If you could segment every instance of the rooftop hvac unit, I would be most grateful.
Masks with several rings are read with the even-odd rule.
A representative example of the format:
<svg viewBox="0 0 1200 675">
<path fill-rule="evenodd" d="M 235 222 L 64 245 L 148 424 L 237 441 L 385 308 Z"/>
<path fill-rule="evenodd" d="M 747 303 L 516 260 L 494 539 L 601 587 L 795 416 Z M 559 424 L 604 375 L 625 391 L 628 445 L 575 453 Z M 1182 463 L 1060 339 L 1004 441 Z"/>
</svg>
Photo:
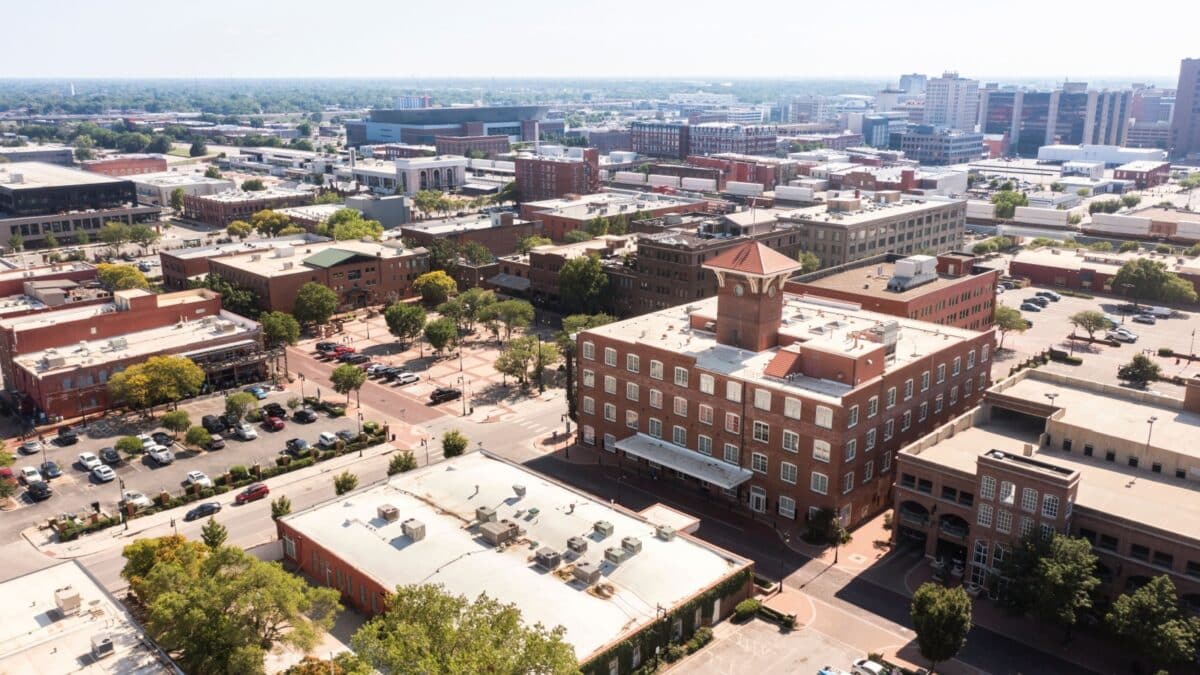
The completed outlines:
<svg viewBox="0 0 1200 675">
<path fill-rule="evenodd" d="M 667 525 L 658 525 L 656 528 L 656 537 L 665 541 L 672 541 L 676 535 L 676 531 L 674 527 Z"/>
<path fill-rule="evenodd" d="M 64 366 L 66 362 L 64 357 L 60 355 L 52 355 L 45 358 L 47 368 L 60 368 Z"/>
<path fill-rule="evenodd" d="M 398 508 L 390 504 L 382 504 L 377 509 L 377 514 L 379 518 L 388 522 L 394 522 L 398 520 L 399 516 Z"/>
<path fill-rule="evenodd" d="M 596 521 L 593 526 L 593 531 L 603 537 L 607 537 L 612 535 L 614 531 L 614 526 L 609 521 Z"/>
<path fill-rule="evenodd" d="M 624 537 L 621 541 L 621 545 L 623 549 L 631 554 L 639 553 L 642 549 L 642 543 L 640 539 L 636 537 Z"/>
<path fill-rule="evenodd" d="M 575 565 L 573 572 L 574 577 L 585 584 L 590 585 L 598 583 L 601 577 L 601 571 L 598 565 L 593 562 L 582 562 Z"/>
<path fill-rule="evenodd" d="M 549 570 L 555 569 L 561 564 L 562 560 L 561 554 L 557 551 L 548 547 L 542 547 L 535 552 L 535 560 L 536 564 L 544 569 Z"/>
<path fill-rule="evenodd" d="M 587 540 L 582 537 L 574 536 L 567 540 L 567 549 L 577 554 L 581 554 L 587 551 L 588 545 Z"/>
<path fill-rule="evenodd" d="M 425 524 L 417 519 L 410 518 L 402 523 L 401 528 L 404 535 L 410 538 L 414 542 L 424 540 L 426 531 Z"/>
<path fill-rule="evenodd" d="M 495 509 L 491 507 L 477 507 L 475 517 L 478 522 L 483 523 L 495 522 L 497 518 Z"/>
<path fill-rule="evenodd" d="M 518 527 L 516 523 L 506 520 L 498 522 L 488 522 L 483 524 L 480 528 L 480 532 L 483 539 L 494 546 L 498 546 L 516 538 L 518 534 Z"/>
<path fill-rule="evenodd" d="M 71 586 L 66 586 L 55 590 L 55 605 L 62 617 L 78 615 L 82 604 L 80 593 Z"/>
<path fill-rule="evenodd" d="M 525 496 L 526 492 L 526 486 L 518 484 L 514 484 L 512 487 L 514 493 L 517 497 L 521 497 Z"/>
<path fill-rule="evenodd" d="M 98 634 L 91 637 L 91 654 L 93 658 L 97 660 L 112 655 L 115 651 L 115 646 L 110 636 L 106 634 Z"/>
<path fill-rule="evenodd" d="M 615 565 L 619 565 L 625 561 L 630 557 L 631 553 L 624 548 L 616 547 L 610 547 L 605 550 L 604 556 L 607 561 Z"/>
</svg>

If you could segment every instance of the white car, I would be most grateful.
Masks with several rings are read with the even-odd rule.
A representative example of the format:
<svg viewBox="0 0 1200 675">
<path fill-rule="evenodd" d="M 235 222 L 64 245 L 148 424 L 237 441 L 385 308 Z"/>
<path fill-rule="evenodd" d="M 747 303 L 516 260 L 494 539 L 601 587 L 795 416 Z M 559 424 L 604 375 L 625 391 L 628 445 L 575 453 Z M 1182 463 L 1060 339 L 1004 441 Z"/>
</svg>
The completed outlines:
<svg viewBox="0 0 1200 675">
<path fill-rule="evenodd" d="M 335 447 L 339 439 L 333 432 L 322 432 L 318 438 L 317 444 L 322 447 L 329 448 Z"/>
<path fill-rule="evenodd" d="M 102 464 L 92 469 L 91 472 L 92 476 L 99 482 L 106 483 L 115 480 L 116 475 L 112 468 Z"/>
<path fill-rule="evenodd" d="M 125 491 L 122 496 L 122 502 L 129 503 L 135 505 L 138 509 L 149 508 L 153 506 L 152 500 L 144 494 L 136 491 Z"/>
<path fill-rule="evenodd" d="M 27 466 L 20 469 L 20 478 L 25 484 L 29 484 L 35 482 L 43 480 L 41 473 L 36 467 L 31 466 Z"/>
<path fill-rule="evenodd" d="M 94 453 L 89 452 L 85 452 L 78 455 L 78 464 L 86 471 L 90 471 L 103 464 L 101 461 Z"/>
<path fill-rule="evenodd" d="M 197 485 L 203 488 L 210 488 L 214 486 L 213 482 L 204 472 L 198 471 L 191 471 L 186 474 L 185 482 L 191 485 Z"/>
<path fill-rule="evenodd" d="M 414 373 L 405 371 L 407 372 L 400 373 L 396 378 L 396 382 L 402 385 L 416 383 L 420 381 L 420 377 Z"/>
<path fill-rule="evenodd" d="M 1123 328 L 1117 328 L 1107 333 L 1107 338 L 1121 342 L 1132 343 L 1136 342 L 1138 339 L 1138 334 Z"/>
<path fill-rule="evenodd" d="M 147 449 L 147 453 L 154 461 L 160 465 L 167 465 L 173 463 L 174 459 L 173 453 L 167 448 L 156 444 Z"/>
<path fill-rule="evenodd" d="M 855 675 L 884 675 L 889 671 L 883 665 L 869 659 L 860 659 L 855 661 L 852 667 L 852 673 Z"/>
<path fill-rule="evenodd" d="M 257 432 L 252 425 L 246 423 L 242 423 L 235 429 L 235 435 L 242 440 L 252 440 L 258 438 Z"/>
<path fill-rule="evenodd" d="M 153 446 L 158 445 L 151 435 L 143 433 L 137 435 L 138 440 L 142 442 L 143 450 L 148 452 Z"/>
</svg>

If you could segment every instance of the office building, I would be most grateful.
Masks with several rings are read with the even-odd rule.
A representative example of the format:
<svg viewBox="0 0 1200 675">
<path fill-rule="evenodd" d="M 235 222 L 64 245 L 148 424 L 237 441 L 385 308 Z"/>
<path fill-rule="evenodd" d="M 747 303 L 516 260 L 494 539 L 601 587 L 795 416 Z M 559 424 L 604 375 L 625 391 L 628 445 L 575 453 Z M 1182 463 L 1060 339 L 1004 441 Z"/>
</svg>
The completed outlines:
<svg viewBox="0 0 1200 675">
<path fill-rule="evenodd" d="M 901 134 L 907 128 L 907 113 L 900 111 L 889 111 L 863 115 L 861 138 L 865 145 L 876 148 L 889 148 L 892 134 Z"/>
<path fill-rule="evenodd" d="M 1170 123 L 1162 121 L 1156 122 L 1143 122 L 1131 120 L 1130 124 L 1126 132 L 1125 146 L 1133 148 L 1156 148 L 1166 150 L 1170 149 L 1171 128 Z"/>
<path fill-rule="evenodd" d="M 911 95 L 922 95 L 925 93 L 927 84 L 927 76 L 923 74 L 916 74 L 915 73 L 901 75 L 899 81 L 899 89 Z"/>
<path fill-rule="evenodd" d="M 976 80 L 960 77 L 956 72 L 946 72 L 940 77 L 928 80 L 925 96 L 923 119 L 924 124 L 966 131 L 973 131 L 975 127 L 979 102 L 979 84 Z"/>
<path fill-rule="evenodd" d="M 894 494 L 896 543 L 913 546 L 958 568 L 964 579 L 1002 596 L 1007 588 L 1000 571 L 1021 536 L 1062 534 L 1087 539 L 1099 559 L 1100 596 L 1110 600 L 1163 574 L 1171 578 L 1187 608 L 1200 609 L 1200 500 L 1196 499 L 1200 460 L 1191 446 L 1200 423 L 1200 391 L 1189 381 L 1183 399 L 1127 389 L 1029 368 L 989 388 L 981 403 L 899 451 Z"/>
<path fill-rule="evenodd" d="M 300 206 L 284 207 L 272 210 L 287 217 L 292 224 L 309 232 L 316 232 L 318 228 L 331 219 L 336 213 L 349 207 L 343 204 L 308 204 Z"/>
<path fill-rule="evenodd" d="M 1123 295 L 1126 289 L 1114 286 L 1114 280 L 1123 264 L 1147 255 L 1141 252 L 1119 253 L 1115 252 L 1061 251 L 1056 254 L 1054 249 L 1020 250 L 1010 263 L 1009 272 L 1012 276 L 1029 278 L 1034 285 L 1108 294 Z M 1200 215 L 1155 208 L 1148 209 L 1132 216 L 1118 216 L 1107 214 L 1095 214 L 1097 221 L 1083 227 L 1084 232 L 1100 236 L 1136 239 L 1153 236 L 1181 243 L 1200 241 Z M 1164 263 L 1167 269 L 1191 284 L 1200 292 L 1200 258 L 1162 255 L 1152 257 Z"/>
<path fill-rule="evenodd" d="M 514 142 L 538 140 L 539 122 L 545 119 L 547 108 L 540 106 L 486 106 L 482 107 L 462 107 L 387 109 L 370 110 L 368 120 L 346 121 L 347 144 L 351 147 L 379 143 L 397 143 L 433 145 L 437 136 L 481 136 L 504 135 Z"/>
<path fill-rule="evenodd" d="M 987 153 L 983 141 L 983 134 L 924 124 L 912 126 L 900 134 L 898 147 L 908 159 L 916 161 L 924 165 L 942 166 L 967 163 L 984 157 Z"/>
<path fill-rule="evenodd" d="M 1160 123 L 1170 124 L 1176 96 L 1176 90 L 1159 88 L 1135 84 L 1133 88 L 1133 98 L 1131 104 L 1131 118 L 1141 123 L 1151 124 Z"/>
<path fill-rule="evenodd" d="M 491 158 L 508 152 L 510 148 L 509 137 L 505 135 L 492 135 L 488 136 L 436 136 L 434 144 L 436 155 L 455 155 L 468 156 L 473 155 Z"/>
<path fill-rule="evenodd" d="M 1056 144 L 1077 145 L 1124 145 L 1134 97 L 1132 90 L 1087 90 L 1086 85 L 1072 86 L 1065 85 L 1062 89 L 1051 91 L 1031 91 L 1012 89 L 986 89 L 981 92 L 980 127 L 984 134 L 1007 134 L 1015 154 L 1022 157 L 1035 157 L 1041 146 Z"/>
<path fill-rule="evenodd" d="M 313 192 L 276 187 L 258 191 L 233 190 L 208 194 L 185 194 L 184 199 L 183 218 L 218 227 L 225 227 L 235 220 L 249 221 L 253 214 L 263 210 L 310 204 L 313 198 Z"/>
<path fill-rule="evenodd" d="M 1180 71 L 1171 121 L 1171 156 L 1175 158 L 1189 158 L 1200 154 L 1200 58 L 1192 59 L 1181 60 Z"/>
<path fill-rule="evenodd" d="M 431 107 L 431 97 L 427 95 L 411 94 L 413 95 L 401 95 L 393 97 L 393 105 L 398 109 L 426 109 Z"/>
<path fill-rule="evenodd" d="M 692 125 L 689 132 L 689 154 L 708 155 L 719 153 L 732 153 L 756 155 L 775 155 L 777 137 L 773 127 L 762 125 L 746 125 L 734 123 L 713 122 L 702 124 Z"/>
<path fill-rule="evenodd" d="M 620 151 L 633 151 L 631 131 L 624 129 L 596 128 L 585 128 L 572 128 L 566 133 L 567 138 L 582 138 L 586 140 L 587 146 L 594 148 L 602 155 Z"/>
<path fill-rule="evenodd" d="M 160 206 L 170 206 L 172 193 L 177 189 L 182 189 L 185 196 L 213 195 L 224 192 L 235 191 L 237 187 L 234 181 L 222 178 L 210 178 L 198 173 L 186 173 L 165 172 L 138 175 L 131 179 L 135 187 L 138 202 L 145 205 Z"/>
<path fill-rule="evenodd" d="M 516 251 L 521 240 L 527 237 L 542 234 L 541 222 L 521 219 L 511 212 L 492 212 L 435 220 L 428 220 L 403 226 L 400 231 L 403 237 L 420 247 L 429 247 L 439 240 L 451 242 L 459 247 L 472 241 L 483 245 L 495 256 L 510 255 Z"/>
<path fill-rule="evenodd" d="M 411 196 L 422 190 L 453 191 L 464 186 L 468 159 L 458 156 L 399 158 L 391 161 L 367 159 L 358 160 L 348 167 L 338 167 L 335 172 L 338 177 L 352 180 L 376 194 L 387 195 L 399 194 Z"/>
<path fill-rule="evenodd" d="M 276 248 L 296 248 L 308 244 L 331 241 L 326 237 L 306 233 L 265 239 L 238 241 L 210 246 L 197 246 L 160 250 L 159 254 L 163 287 L 172 290 L 182 290 L 191 288 L 192 284 L 203 280 L 209 274 L 209 259 L 248 253 L 256 253 L 271 256 Z"/>
<path fill-rule="evenodd" d="M 1075 161 L 1103 162 L 1107 167 L 1114 168 L 1121 165 L 1139 161 L 1161 161 L 1166 159 L 1167 152 L 1152 148 L 1133 148 L 1103 145 L 1048 145 L 1038 148 L 1036 155 L 1038 161 L 1048 163 L 1063 163 Z"/>
<path fill-rule="evenodd" d="M 975 404 L 988 382 L 993 331 L 978 332 L 864 311 L 855 305 L 827 299 L 808 299 L 782 292 L 783 282 L 799 268 L 796 261 L 754 242 L 724 252 L 703 264 L 718 277 L 718 296 L 578 333 L 579 417 L 582 442 L 611 452 L 618 463 L 658 469 L 662 480 L 681 483 L 788 529 L 827 508 L 850 528 L 888 505 L 894 451 Z"/>
<path fill-rule="evenodd" d="M 515 158 L 515 176 L 517 192 L 521 201 L 540 201 L 559 198 L 569 194 L 584 195 L 600 192 L 600 177 L 599 154 L 595 148 L 582 149 L 580 157 L 563 156 L 558 157 L 529 155 L 525 152 Z"/>
<path fill-rule="evenodd" d="M 563 198 L 521 203 L 520 217 L 526 221 L 542 221 L 544 234 L 555 241 L 561 241 L 568 232 L 582 228 L 589 222 L 600 216 L 608 219 L 623 218 L 630 221 L 643 217 L 657 217 L 672 213 L 690 213 L 706 211 L 710 207 L 707 200 L 646 192 L 619 190 L 610 190 L 605 192 L 584 196 L 567 196 Z"/>
<path fill-rule="evenodd" d="M 690 152 L 690 127 L 684 122 L 634 121 L 630 126 L 631 144 L 632 150 L 640 155 L 683 160 Z"/>
<path fill-rule="evenodd" d="M 168 168 L 165 156 L 157 154 L 118 154 L 80 162 L 80 169 L 113 177 L 117 177 L 165 172 Z"/>
<path fill-rule="evenodd" d="M 0 146 L 0 155 L 10 163 L 37 162 L 68 167 L 75 167 L 74 149 L 67 146 L 45 145 L 27 145 L 23 146 Z"/>
</svg>

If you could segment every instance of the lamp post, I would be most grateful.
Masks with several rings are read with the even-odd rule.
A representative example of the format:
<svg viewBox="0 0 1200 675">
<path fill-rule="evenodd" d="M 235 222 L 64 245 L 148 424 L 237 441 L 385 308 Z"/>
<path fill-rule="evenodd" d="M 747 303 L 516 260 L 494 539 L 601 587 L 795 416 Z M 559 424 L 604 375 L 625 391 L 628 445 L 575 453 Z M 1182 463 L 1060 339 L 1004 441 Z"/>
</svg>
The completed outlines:
<svg viewBox="0 0 1200 675">
<path fill-rule="evenodd" d="M 361 438 L 362 432 L 363 414 L 361 410 L 357 413 L 358 429 L 358 434 Z M 360 446 L 359 455 L 360 459 L 363 455 L 363 448 Z"/>
<path fill-rule="evenodd" d="M 569 415 L 565 414 L 560 415 L 560 419 L 564 424 L 565 428 L 564 439 L 564 458 L 569 458 L 569 437 L 571 430 Z"/>
<path fill-rule="evenodd" d="M 424 448 L 426 463 L 427 467 L 429 463 L 429 448 L 428 439 L 422 438 L 420 441 L 420 445 Z"/>
<path fill-rule="evenodd" d="M 783 591 L 785 577 L 784 570 L 785 558 L 790 540 L 790 536 L 786 533 L 780 532 L 781 541 L 781 545 L 779 561 L 779 592 Z"/>
<path fill-rule="evenodd" d="M 303 373 L 298 373 L 298 377 L 300 382 L 301 394 L 301 400 L 304 400 L 304 385 L 306 378 Z"/>
<path fill-rule="evenodd" d="M 1130 283 L 1123 283 L 1122 286 L 1125 291 L 1125 294 L 1128 295 L 1130 290 L 1134 288 L 1134 284 Z M 1122 316 L 1121 321 L 1122 325 L 1124 324 L 1127 312 L 1121 312 Z M 1134 300 L 1134 310 L 1136 313 L 1137 307 L 1137 301 L 1135 295 Z"/>
<path fill-rule="evenodd" d="M 1152 416 L 1147 419 L 1148 426 L 1147 441 L 1146 439 L 1145 453 L 1148 460 L 1149 457 L 1149 451 L 1153 427 L 1154 423 L 1158 420 L 1156 416 Z"/>
<path fill-rule="evenodd" d="M 1052 393 L 1045 393 L 1044 395 L 1048 400 L 1051 406 L 1053 406 L 1055 400 L 1059 394 L 1051 392 Z"/>
<path fill-rule="evenodd" d="M 124 509 L 121 503 L 122 502 L 125 488 L 124 480 L 118 476 L 119 493 L 118 508 L 120 512 L 124 530 L 128 531 L 128 519 Z"/>
<path fill-rule="evenodd" d="M 466 383 L 470 382 L 460 375 L 456 381 L 459 385 L 462 401 L 462 416 L 467 416 L 466 397 Z M 460 354 L 461 356 L 461 349 Z"/>
</svg>

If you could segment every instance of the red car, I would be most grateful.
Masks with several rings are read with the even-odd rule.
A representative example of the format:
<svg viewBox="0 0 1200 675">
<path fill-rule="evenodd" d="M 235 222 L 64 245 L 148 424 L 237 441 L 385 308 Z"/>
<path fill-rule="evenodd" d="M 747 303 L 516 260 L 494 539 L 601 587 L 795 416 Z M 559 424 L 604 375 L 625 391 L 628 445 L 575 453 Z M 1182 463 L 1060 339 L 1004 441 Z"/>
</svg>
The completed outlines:
<svg viewBox="0 0 1200 675">
<path fill-rule="evenodd" d="M 240 493 L 235 497 L 235 504 L 243 504 L 264 498 L 269 495 L 270 491 L 268 486 L 263 483 L 255 483 L 248 486 Z"/>
<path fill-rule="evenodd" d="M 271 431 L 277 431 L 285 429 L 285 423 L 281 418 L 271 416 L 264 419 L 263 424 L 264 428 Z"/>
<path fill-rule="evenodd" d="M 343 354 L 356 352 L 356 349 L 354 347 L 347 345 L 338 345 L 334 350 L 335 355 L 339 356 Z"/>
</svg>

